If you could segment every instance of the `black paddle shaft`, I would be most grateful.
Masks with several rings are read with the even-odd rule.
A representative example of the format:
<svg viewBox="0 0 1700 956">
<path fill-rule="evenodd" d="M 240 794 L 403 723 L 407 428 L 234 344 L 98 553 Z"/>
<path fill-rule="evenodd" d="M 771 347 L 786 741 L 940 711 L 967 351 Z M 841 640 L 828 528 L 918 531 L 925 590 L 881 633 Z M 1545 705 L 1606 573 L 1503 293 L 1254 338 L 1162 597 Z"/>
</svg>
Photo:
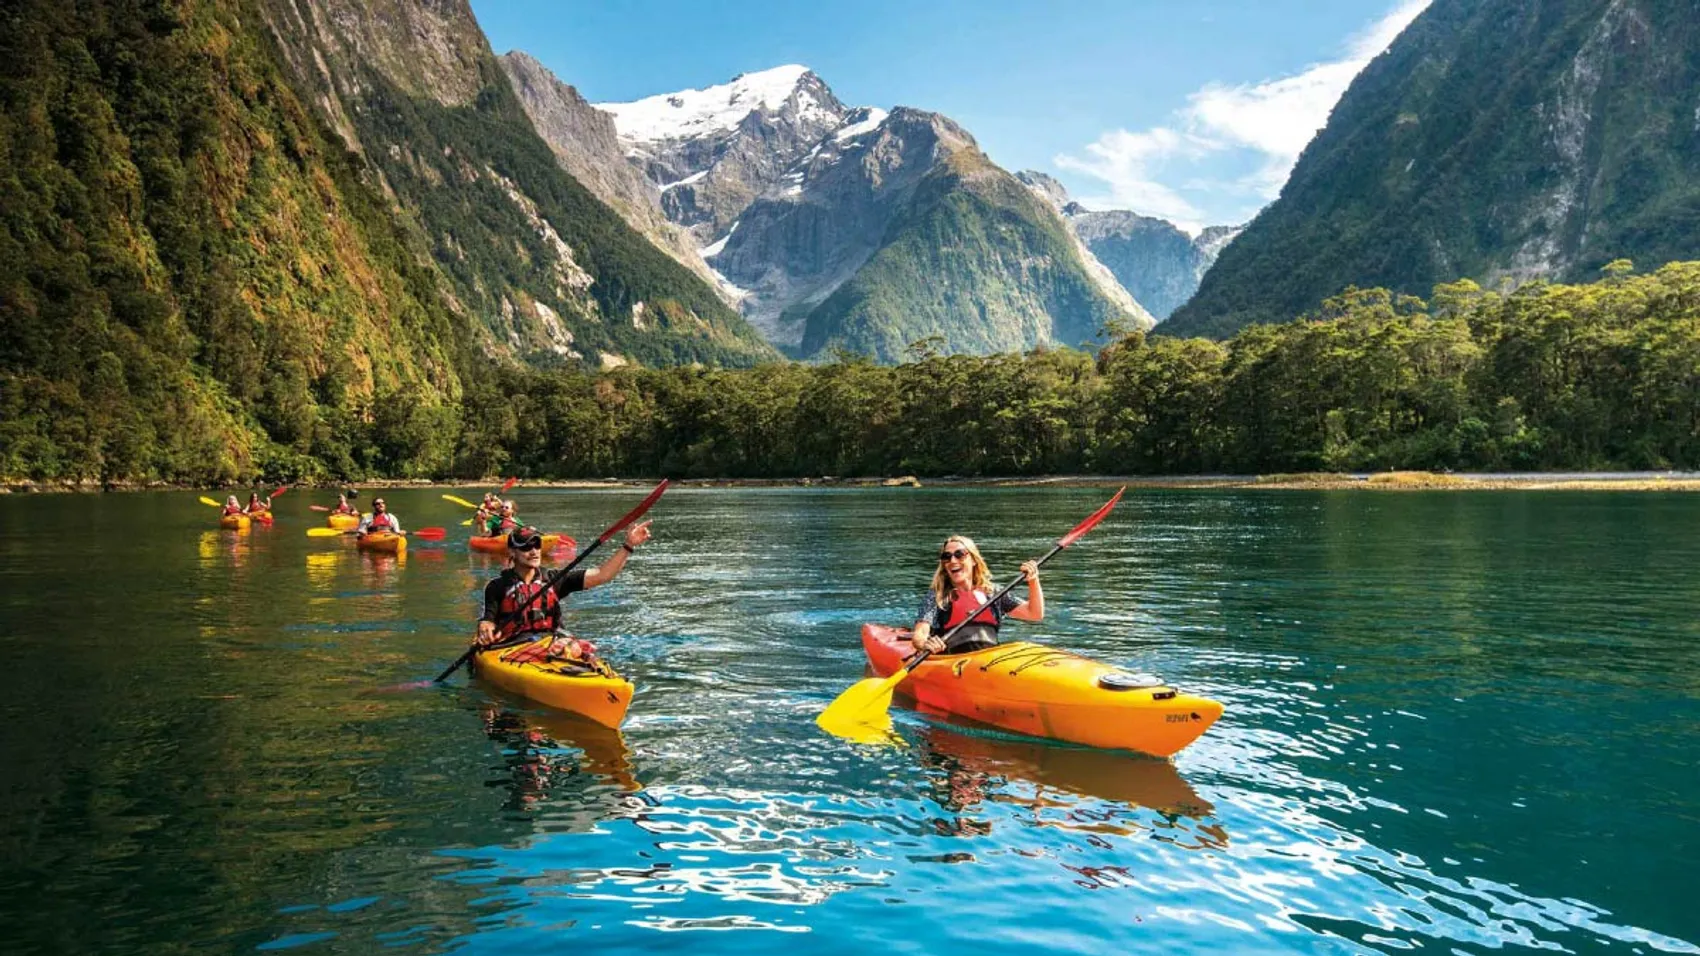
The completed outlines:
<svg viewBox="0 0 1700 956">
<path fill-rule="evenodd" d="M 990 598 L 972 611 L 959 623 L 943 634 L 939 639 L 948 645 L 949 639 L 970 622 L 978 614 L 985 609 L 994 605 L 1026 578 L 1022 575 L 1006 585 Z M 922 650 L 906 663 L 905 670 L 910 670 L 931 656 L 932 650 Z M 1058 553 L 1064 549 L 1064 545 L 1058 544 L 1036 562 L 1036 566 L 1042 566 Z"/>
</svg>

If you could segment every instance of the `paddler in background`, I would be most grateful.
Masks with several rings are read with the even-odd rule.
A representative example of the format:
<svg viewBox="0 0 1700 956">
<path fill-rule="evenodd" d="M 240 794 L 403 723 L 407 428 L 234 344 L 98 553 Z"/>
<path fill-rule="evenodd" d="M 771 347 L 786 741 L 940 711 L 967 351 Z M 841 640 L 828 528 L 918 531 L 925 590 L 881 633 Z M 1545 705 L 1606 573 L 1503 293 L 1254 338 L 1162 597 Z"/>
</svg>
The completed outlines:
<svg viewBox="0 0 1700 956">
<path fill-rule="evenodd" d="M 232 516 L 244 514 L 244 511 L 236 496 L 233 494 L 228 496 L 222 511 L 222 516 Z"/>
<path fill-rule="evenodd" d="M 244 513 L 251 515 L 262 515 L 269 512 L 271 504 L 271 499 L 269 496 L 262 502 L 257 492 L 251 492 L 249 501 Z"/>
<path fill-rule="evenodd" d="M 329 513 L 343 515 L 358 515 L 359 511 L 349 503 L 347 492 L 339 493 L 338 501 L 336 505 Z"/>
<path fill-rule="evenodd" d="M 595 646 L 561 631 L 561 609 L 565 595 L 607 584 L 619 575 L 630 555 L 650 537 L 650 521 L 629 528 L 620 549 L 600 567 L 575 570 L 558 577 L 549 593 L 531 600 L 547 583 L 542 573 L 542 534 L 535 528 L 521 526 L 508 534 L 509 567 L 485 585 L 483 610 L 478 622 L 475 641 L 480 647 L 535 634 L 532 642 L 504 656 L 506 660 L 528 661 L 559 660 L 595 665 Z"/>
<path fill-rule="evenodd" d="M 1027 561 L 1020 566 L 1028 588 L 1028 600 L 1022 601 L 1007 593 L 994 605 L 975 615 L 973 620 L 956 633 L 947 647 L 938 636 L 961 623 L 994 592 L 987 566 L 971 538 L 955 534 L 946 540 L 928 592 L 917 615 L 911 638 L 916 651 L 926 650 L 943 654 L 962 653 L 998 644 L 997 632 L 1004 618 L 1033 622 L 1043 620 L 1044 598 L 1039 579 L 1037 561 Z"/>
<path fill-rule="evenodd" d="M 357 535 L 365 535 L 370 533 L 386 531 L 397 533 L 403 533 L 397 517 L 388 512 L 386 503 L 383 498 L 374 498 L 373 503 L 373 512 L 363 516 L 359 525 L 356 529 Z"/>
<path fill-rule="evenodd" d="M 515 504 L 511 499 L 499 503 L 499 510 L 490 517 L 486 524 L 485 537 L 491 537 L 509 534 L 521 527 L 515 515 Z"/>
</svg>

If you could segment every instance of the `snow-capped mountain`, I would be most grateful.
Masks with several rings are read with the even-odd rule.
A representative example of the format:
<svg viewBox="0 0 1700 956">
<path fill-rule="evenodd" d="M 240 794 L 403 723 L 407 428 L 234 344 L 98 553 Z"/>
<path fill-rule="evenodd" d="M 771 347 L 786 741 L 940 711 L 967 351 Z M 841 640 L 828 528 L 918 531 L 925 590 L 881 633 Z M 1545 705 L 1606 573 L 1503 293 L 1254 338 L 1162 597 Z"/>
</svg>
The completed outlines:
<svg viewBox="0 0 1700 956">
<path fill-rule="evenodd" d="M 838 345 L 896 360 L 910 341 L 942 334 L 947 351 L 990 352 L 1050 343 L 1079 344 L 1113 320 L 1149 327 L 1154 321 L 1073 235 L 1057 213 L 987 159 L 967 132 L 945 116 L 909 108 L 846 107 L 812 71 L 793 65 L 739 76 L 727 84 L 650 97 L 630 103 L 597 104 L 614 118 L 627 157 L 657 189 L 667 218 L 693 231 L 708 262 L 740 298 L 744 314 L 774 343 L 804 357 Z"/>
<path fill-rule="evenodd" d="M 825 137 L 844 126 L 848 111 L 817 76 L 802 66 L 790 65 L 743 75 L 717 86 L 654 96 L 628 103 L 596 104 L 613 116 L 628 157 L 661 192 L 661 204 L 669 219 L 691 230 L 705 246 L 724 235 L 747 205 L 774 183 Z"/>
</svg>

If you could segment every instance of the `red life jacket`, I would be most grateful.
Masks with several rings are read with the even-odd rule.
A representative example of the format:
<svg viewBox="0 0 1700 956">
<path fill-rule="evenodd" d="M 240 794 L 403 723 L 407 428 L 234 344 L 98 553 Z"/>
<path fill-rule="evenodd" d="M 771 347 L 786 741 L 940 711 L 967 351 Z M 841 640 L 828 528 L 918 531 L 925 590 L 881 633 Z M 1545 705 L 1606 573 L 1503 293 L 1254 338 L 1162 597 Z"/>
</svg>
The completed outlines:
<svg viewBox="0 0 1700 956">
<path fill-rule="evenodd" d="M 971 610 L 986 602 L 988 595 L 978 590 L 966 592 L 958 591 L 953 594 L 944 626 L 945 631 L 963 622 Z M 1001 623 L 989 605 L 973 618 L 975 622 L 989 625 L 995 628 Z"/>
<path fill-rule="evenodd" d="M 548 632 L 554 630 L 559 618 L 560 599 L 552 587 L 542 597 L 532 600 L 539 590 L 547 587 L 547 577 L 539 571 L 529 584 L 516 577 L 502 599 L 498 611 L 498 639 L 503 640 L 519 635 L 534 632 Z M 522 616 L 518 610 L 529 603 Z"/>
<path fill-rule="evenodd" d="M 223 514 L 227 516 L 243 514 L 243 509 L 239 506 L 232 506 L 228 504 L 224 506 Z"/>
<path fill-rule="evenodd" d="M 1001 620 L 992 607 L 988 606 L 977 614 L 951 638 L 946 648 L 946 653 L 955 653 L 997 644 Z M 969 613 L 987 601 L 988 594 L 978 590 L 954 592 L 948 606 L 944 610 L 944 623 L 933 632 L 941 637 L 968 619 Z"/>
<path fill-rule="evenodd" d="M 390 515 L 387 511 L 383 513 L 375 513 L 368 524 L 368 532 L 393 530 L 394 525 Z"/>
</svg>

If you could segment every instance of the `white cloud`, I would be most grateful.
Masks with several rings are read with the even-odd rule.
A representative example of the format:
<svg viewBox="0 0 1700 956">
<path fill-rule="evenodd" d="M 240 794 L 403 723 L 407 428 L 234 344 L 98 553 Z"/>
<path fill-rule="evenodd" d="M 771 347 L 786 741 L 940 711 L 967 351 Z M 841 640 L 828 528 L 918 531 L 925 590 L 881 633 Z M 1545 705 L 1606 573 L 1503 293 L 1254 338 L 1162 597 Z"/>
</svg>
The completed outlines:
<svg viewBox="0 0 1700 956">
<path fill-rule="evenodd" d="M 1086 147 L 1087 159 L 1065 154 L 1055 157 L 1056 166 L 1100 179 L 1109 186 L 1108 204 L 1170 219 L 1183 228 L 1195 232 L 1203 212 L 1181 192 L 1199 193 L 1199 202 L 1249 192 L 1260 205 L 1276 197 L 1301 152 L 1326 122 L 1327 117 L 1354 77 L 1427 7 L 1430 0 L 1404 0 L 1396 8 L 1349 41 L 1343 58 L 1314 65 L 1297 74 L 1257 83 L 1232 86 L 1210 84 L 1189 95 L 1187 106 L 1176 112 L 1176 123 L 1142 132 L 1111 130 Z M 1259 159 L 1255 171 L 1204 191 L 1195 176 L 1177 187 L 1164 184 L 1162 174 L 1173 159 L 1194 159 L 1235 150 Z M 1094 206 L 1107 201 L 1094 198 Z"/>
</svg>

